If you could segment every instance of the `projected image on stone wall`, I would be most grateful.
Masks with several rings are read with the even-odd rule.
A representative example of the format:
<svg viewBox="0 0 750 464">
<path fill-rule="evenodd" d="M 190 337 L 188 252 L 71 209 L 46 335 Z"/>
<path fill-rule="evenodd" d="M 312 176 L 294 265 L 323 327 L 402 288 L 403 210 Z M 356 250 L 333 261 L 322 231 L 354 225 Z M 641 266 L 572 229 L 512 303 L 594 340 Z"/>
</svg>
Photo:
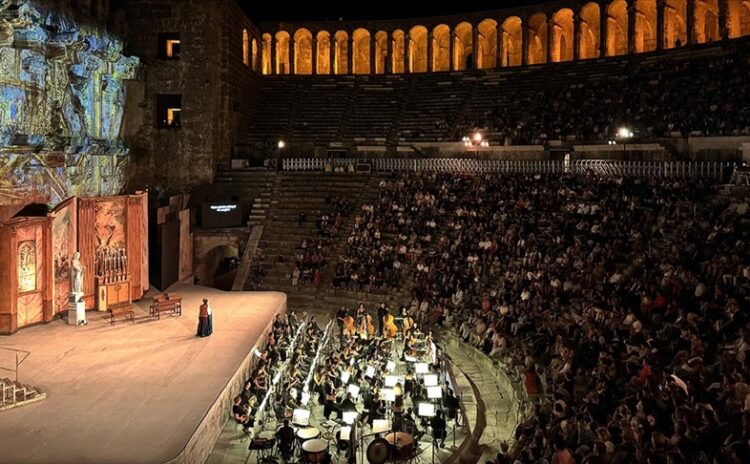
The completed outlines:
<svg viewBox="0 0 750 464">
<path fill-rule="evenodd" d="M 50 3 L 44 0 L 22 0 L 14 2 L 0 2 L 0 77 L 0 198 L 0 204 L 13 204 L 33 192 L 54 205 L 72 194 L 117 194 L 122 186 L 122 171 L 128 151 L 119 135 L 123 116 L 126 82 L 136 76 L 139 63 L 137 58 L 123 56 L 122 41 L 106 32 L 102 26 L 75 21 L 71 12 L 50 8 Z"/>
</svg>

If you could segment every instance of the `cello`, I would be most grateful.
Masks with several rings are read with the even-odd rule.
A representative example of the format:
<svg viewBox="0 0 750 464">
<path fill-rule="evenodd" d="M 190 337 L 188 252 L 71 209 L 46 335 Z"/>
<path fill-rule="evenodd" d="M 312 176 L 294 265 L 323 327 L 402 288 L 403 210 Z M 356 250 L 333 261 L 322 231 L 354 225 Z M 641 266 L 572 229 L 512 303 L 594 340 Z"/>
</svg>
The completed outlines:
<svg viewBox="0 0 750 464">
<path fill-rule="evenodd" d="M 375 328 L 373 322 L 373 318 L 368 313 L 365 317 L 366 321 L 366 327 L 368 338 L 372 338 L 375 332 Z"/>
<path fill-rule="evenodd" d="M 398 329 L 394 322 L 394 318 L 391 314 L 387 314 L 384 318 L 384 336 L 387 338 L 395 338 L 398 333 Z"/>
<path fill-rule="evenodd" d="M 353 316 L 348 315 L 344 318 L 343 331 L 343 335 L 350 337 L 354 336 L 356 332 L 356 329 Z"/>
</svg>

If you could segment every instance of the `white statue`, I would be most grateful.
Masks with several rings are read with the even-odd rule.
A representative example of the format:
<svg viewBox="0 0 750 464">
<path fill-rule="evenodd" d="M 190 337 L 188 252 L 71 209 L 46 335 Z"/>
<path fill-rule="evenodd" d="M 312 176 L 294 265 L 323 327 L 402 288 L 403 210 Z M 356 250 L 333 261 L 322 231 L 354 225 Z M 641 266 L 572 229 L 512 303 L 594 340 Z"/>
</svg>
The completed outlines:
<svg viewBox="0 0 750 464">
<path fill-rule="evenodd" d="M 83 294 L 83 274 L 86 268 L 81 264 L 80 257 L 80 252 L 75 252 L 71 260 L 71 267 L 70 265 L 71 273 L 71 293 L 76 294 Z"/>
</svg>

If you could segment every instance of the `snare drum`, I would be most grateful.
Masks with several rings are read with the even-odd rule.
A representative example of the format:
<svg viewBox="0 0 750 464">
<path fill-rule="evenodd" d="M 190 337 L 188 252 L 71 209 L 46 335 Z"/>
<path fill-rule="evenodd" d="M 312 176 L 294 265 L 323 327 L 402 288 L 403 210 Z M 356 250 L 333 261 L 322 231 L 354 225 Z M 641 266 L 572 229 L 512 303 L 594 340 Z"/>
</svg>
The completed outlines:
<svg viewBox="0 0 750 464">
<path fill-rule="evenodd" d="M 315 438 L 317 439 L 310 439 L 304 442 L 302 446 L 303 454 L 305 462 L 315 464 L 324 462 L 326 460 L 328 444 L 325 440 Z"/>
</svg>

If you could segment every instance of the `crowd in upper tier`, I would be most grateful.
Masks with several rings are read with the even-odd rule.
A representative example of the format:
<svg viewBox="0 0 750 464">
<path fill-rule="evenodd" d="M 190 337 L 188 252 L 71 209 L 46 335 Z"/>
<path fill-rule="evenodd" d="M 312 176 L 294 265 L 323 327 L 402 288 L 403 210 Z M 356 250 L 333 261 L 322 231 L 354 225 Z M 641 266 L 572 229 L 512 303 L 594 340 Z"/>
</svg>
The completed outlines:
<svg viewBox="0 0 750 464">
<path fill-rule="evenodd" d="M 473 176 L 410 172 L 381 181 L 377 201 L 358 210 L 346 255 L 339 258 L 335 284 L 375 291 L 407 286 L 414 299 L 403 304 L 420 324 L 453 327 L 462 338 L 503 363 L 525 371 L 529 392 L 543 388 L 541 400 L 517 430 L 515 451 L 498 454 L 497 462 L 603 463 L 750 462 L 750 390 L 748 360 L 750 345 L 750 264 L 748 199 L 717 198 L 712 187 L 700 181 L 652 180 L 575 176 Z"/>
</svg>

